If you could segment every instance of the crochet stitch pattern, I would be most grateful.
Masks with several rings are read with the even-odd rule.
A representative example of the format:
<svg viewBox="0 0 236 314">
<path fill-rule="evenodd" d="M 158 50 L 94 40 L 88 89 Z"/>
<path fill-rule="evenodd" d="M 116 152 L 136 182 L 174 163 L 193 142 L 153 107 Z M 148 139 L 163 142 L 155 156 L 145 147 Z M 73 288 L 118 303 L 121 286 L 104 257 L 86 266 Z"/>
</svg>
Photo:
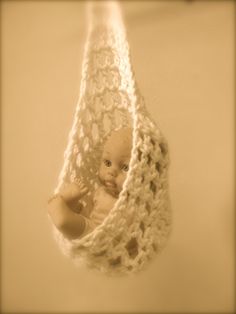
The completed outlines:
<svg viewBox="0 0 236 314">
<path fill-rule="evenodd" d="M 79 239 L 69 240 L 52 224 L 56 240 L 62 251 L 76 263 L 85 262 L 88 267 L 110 274 L 125 274 L 137 272 L 143 268 L 165 245 L 171 229 L 171 214 L 168 189 L 168 171 L 169 159 L 167 142 L 161 132 L 147 112 L 143 99 L 138 89 L 131 66 L 130 53 L 120 9 L 117 3 L 110 1 L 98 1 L 89 7 L 90 19 L 89 30 L 83 60 L 82 75 L 79 100 L 75 112 L 73 125 L 69 135 L 68 144 L 64 156 L 64 164 L 61 171 L 55 193 L 59 193 L 62 186 L 65 182 L 73 182 L 77 177 L 81 177 L 91 192 L 87 197 L 98 187 L 98 171 L 104 142 L 112 131 L 124 127 L 131 127 L 133 131 L 132 154 L 128 173 L 123 188 L 115 205 L 111 210 L 101 225 L 97 226 L 92 232 Z"/>
</svg>

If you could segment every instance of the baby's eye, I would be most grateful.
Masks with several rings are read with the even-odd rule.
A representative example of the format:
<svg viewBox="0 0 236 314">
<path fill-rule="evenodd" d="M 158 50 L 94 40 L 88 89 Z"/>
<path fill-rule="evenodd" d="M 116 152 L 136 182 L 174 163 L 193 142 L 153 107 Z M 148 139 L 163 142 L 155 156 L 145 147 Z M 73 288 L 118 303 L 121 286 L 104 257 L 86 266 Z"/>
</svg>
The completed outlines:
<svg viewBox="0 0 236 314">
<path fill-rule="evenodd" d="M 110 160 L 105 159 L 104 162 L 105 166 L 107 167 L 111 167 L 112 163 Z"/>
<path fill-rule="evenodd" d="M 123 164 L 122 166 L 122 170 L 126 172 L 128 172 L 129 168 L 130 167 L 126 164 Z"/>
</svg>

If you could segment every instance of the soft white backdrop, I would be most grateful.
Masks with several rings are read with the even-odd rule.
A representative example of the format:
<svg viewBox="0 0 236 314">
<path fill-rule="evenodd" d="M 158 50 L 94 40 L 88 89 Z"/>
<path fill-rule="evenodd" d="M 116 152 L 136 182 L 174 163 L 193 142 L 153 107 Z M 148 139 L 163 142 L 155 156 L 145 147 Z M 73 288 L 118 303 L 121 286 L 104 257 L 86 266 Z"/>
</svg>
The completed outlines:
<svg viewBox="0 0 236 314">
<path fill-rule="evenodd" d="M 84 43 L 86 31 L 85 2 L 79 1 L 1 1 L 2 11 L 2 84 L 2 240 L 2 264 L 1 275 L 2 311 L 7 312 L 108 312 L 187 312 L 214 311 L 233 312 L 234 306 L 234 149 L 234 27 L 234 1 L 156 1 L 122 2 L 136 77 L 149 110 L 168 139 L 171 157 L 170 184 L 174 223 L 172 235 L 167 247 L 145 272 L 126 278 L 108 278 L 83 269 L 76 269 L 70 261 L 62 256 L 52 237 L 45 210 L 47 200 L 54 189 L 63 160 L 63 155 L 78 96 Z"/>
</svg>

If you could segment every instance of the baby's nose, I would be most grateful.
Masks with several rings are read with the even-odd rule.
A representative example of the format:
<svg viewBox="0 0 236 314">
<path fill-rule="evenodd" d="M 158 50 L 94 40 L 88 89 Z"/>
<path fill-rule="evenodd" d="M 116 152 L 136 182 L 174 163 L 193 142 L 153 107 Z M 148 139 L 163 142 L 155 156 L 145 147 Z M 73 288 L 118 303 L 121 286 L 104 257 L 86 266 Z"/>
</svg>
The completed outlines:
<svg viewBox="0 0 236 314">
<path fill-rule="evenodd" d="M 116 168 L 114 167 L 110 167 L 108 171 L 108 174 L 114 177 L 116 177 L 118 172 Z"/>
</svg>

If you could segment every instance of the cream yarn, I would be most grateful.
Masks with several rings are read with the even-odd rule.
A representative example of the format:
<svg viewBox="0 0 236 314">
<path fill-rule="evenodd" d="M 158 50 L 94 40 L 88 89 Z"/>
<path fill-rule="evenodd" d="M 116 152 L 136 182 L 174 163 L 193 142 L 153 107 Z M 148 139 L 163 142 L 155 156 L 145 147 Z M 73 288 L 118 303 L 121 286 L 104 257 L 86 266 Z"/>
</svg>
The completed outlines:
<svg viewBox="0 0 236 314">
<path fill-rule="evenodd" d="M 56 239 L 61 249 L 76 262 L 85 262 L 88 266 L 110 274 L 135 272 L 143 268 L 149 260 L 159 252 L 165 244 L 170 231 L 171 219 L 168 192 L 168 179 L 167 175 L 168 163 L 168 149 L 166 141 L 158 128 L 147 112 L 143 100 L 137 88 L 130 62 L 129 48 L 119 6 L 113 1 L 98 1 L 89 6 L 90 24 L 84 57 L 79 101 L 77 105 L 73 123 L 64 157 L 64 163 L 55 193 L 59 192 L 64 182 L 72 182 L 75 177 L 81 177 L 92 192 L 98 185 L 97 176 L 103 144 L 110 132 L 121 127 L 130 126 L 133 130 L 133 145 L 129 171 L 122 191 L 117 202 L 103 222 L 91 233 L 80 239 L 69 241 L 53 226 Z"/>
</svg>

